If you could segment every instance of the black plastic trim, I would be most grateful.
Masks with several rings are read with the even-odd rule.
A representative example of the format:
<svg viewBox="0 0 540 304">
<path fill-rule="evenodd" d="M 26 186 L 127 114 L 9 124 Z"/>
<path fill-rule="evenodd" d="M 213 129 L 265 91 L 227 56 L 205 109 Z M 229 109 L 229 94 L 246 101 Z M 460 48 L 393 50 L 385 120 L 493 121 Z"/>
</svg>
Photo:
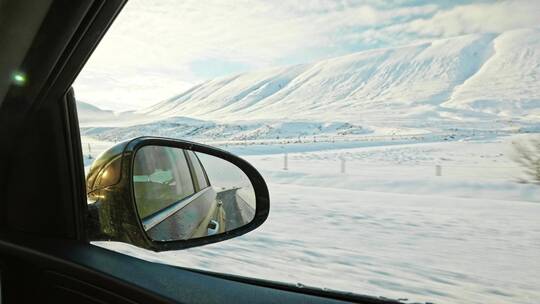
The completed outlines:
<svg viewBox="0 0 540 304">
<path fill-rule="evenodd" d="M 66 116 L 65 120 L 66 124 L 65 128 L 68 153 L 72 178 L 72 182 L 74 210 L 74 217 L 76 220 L 76 238 L 83 241 L 88 241 L 86 231 L 86 216 L 85 216 L 87 208 L 85 179 L 83 162 L 84 164 L 83 156 L 80 132 L 78 126 L 78 118 L 73 89 L 71 88 L 65 96 L 64 101 L 64 112 Z"/>
<path fill-rule="evenodd" d="M 73 241 L 49 239 L 38 239 L 21 235 L 15 236 L 17 241 L 7 242 L 0 234 L 0 251 L 13 254 L 23 258 L 29 262 L 45 266 L 45 270 L 68 276 L 103 289 L 113 291 L 117 295 L 141 303 L 291 303 L 355 303 L 378 304 L 397 304 L 402 302 L 388 299 L 330 291 L 318 290 L 310 287 L 302 288 L 281 283 L 202 271 L 150 262 L 92 245 Z"/>
</svg>

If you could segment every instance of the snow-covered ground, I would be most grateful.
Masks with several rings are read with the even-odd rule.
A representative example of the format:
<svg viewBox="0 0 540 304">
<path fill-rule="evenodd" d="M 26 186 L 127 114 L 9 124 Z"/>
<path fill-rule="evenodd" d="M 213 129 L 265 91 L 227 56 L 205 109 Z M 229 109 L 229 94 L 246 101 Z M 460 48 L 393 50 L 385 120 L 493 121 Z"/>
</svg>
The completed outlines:
<svg viewBox="0 0 540 304">
<path fill-rule="evenodd" d="M 287 154 L 288 170 L 284 170 L 284 153 L 261 155 L 258 146 L 230 146 L 258 168 L 268 182 L 271 196 L 271 213 L 266 223 L 257 230 L 235 239 L 207 246 L 182 251 L 154 253 L 125 244 L 102 242 L 98 245 L 153 261 L 208 270 L 394 298 L 406 298 L 410 301 L 446 303 L 534 303 L 540 296 L 538 285 L 540 278 L 540 186 L 516 182 L 522 175 L 522 169 L 511 159 L 514 152 L 512 142 L 529 138 L 535 135 L 514 135 L 475 140 L 447 141 L 385 145 L 377 143 L 365 146 L 328 149 L 330 143 L 314 151 L 305 143 L 305 152 L 291 152 Z M 436 176 L 436 165 L 441 165 L 441 176 Z M 342 173 L 342 159 L 345 159 L 345 173 Z"/>
</svg>

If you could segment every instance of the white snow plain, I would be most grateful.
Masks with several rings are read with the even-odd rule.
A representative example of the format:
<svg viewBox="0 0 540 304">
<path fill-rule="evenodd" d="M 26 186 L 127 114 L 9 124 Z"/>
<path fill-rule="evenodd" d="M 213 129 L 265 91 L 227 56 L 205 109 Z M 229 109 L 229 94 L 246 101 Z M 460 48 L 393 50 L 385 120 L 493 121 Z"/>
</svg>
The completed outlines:
<svg viewBox="0 0 540 304">
<path fill-rule="evenodd" d="M 540 281 L 540 186 L 516 182 L 522 175 L 522 169 L 512 161 L 512 142 L 532 135 L 515 135 L 481 140 L 371 146 L 358 148 L 288 153 L 288 170 L 283 169 L 283 154 L 250 155 L 249 146 L 240 151 L 260 171 L 268 182 L 271 198 L 271 211 L 267 222 L 256 230 L 238 238 L 215 244 L 181 251 L 154 253 L 125 244 L 110 242 L 95 242 L 100 246 L 156 262 L 286 282 L 408 300 L 403 302 L 464 303 L 534 303 L 540 296 L 537 286 Z M 442 176 L 436 176 L 435 167 L 438 163 L 442 168 Z M 341 173 L 341 159 L 345 159 L 345 173 Z"/>
</svg>

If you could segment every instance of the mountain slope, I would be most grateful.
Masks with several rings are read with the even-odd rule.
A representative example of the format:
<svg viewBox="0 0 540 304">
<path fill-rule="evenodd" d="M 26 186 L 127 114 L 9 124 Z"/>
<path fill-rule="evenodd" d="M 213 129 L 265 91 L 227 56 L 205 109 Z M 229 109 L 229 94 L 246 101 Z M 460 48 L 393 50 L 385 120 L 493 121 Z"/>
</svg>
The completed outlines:
<svg viewBox="0 0 540 304">
<path fill-rule="evenodd" d="M 309 64 L 277 68 L 215 79 L 196 86 L 175 97 L 143 110 L 139 114 L 163 117 L 183 116 L 214 120 L 281 119 L 315 119 L 320 121 L 337 120 L 355 122 L 398 121 L 414 119 L 480 119 L 489 120 L 495 117 L 506 119 L 540 119 L 540 87 L 538 83 L 540 76 L 540 29 L 523 29 L 498 34 L 477 34 L 396 48 L 371 50 Z"/>
<path fill-rule="evenodd" d="M 448 102 L 444 103 L 444 106 L 462 109 L 482 111 L 505 116 L 516 116 L 527 115 L 533 118 L 540 118 L 540 38 L 539 31 L 527 29 L 505 33 L 501 34 L 494 42 L 494 53 L 479 70 L 462 85 L 456 88 Z"/>
<path fill-rule="evenodd" d="M 84 125 L 89 122 L 96 122 L 112 120 L 116 117 L 113 112 L 108 110 L 104 110 L 91 104 L 81 101 L 77 101 L 76 105 L 78 114 L 79 122 Z"/>
</svg>

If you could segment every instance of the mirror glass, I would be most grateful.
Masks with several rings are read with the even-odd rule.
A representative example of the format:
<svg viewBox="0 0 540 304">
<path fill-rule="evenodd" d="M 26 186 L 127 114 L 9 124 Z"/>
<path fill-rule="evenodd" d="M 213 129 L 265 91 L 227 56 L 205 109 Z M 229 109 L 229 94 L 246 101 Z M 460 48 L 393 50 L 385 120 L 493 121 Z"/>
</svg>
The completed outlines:
<svg viewBox="0 0 540 304">
<path fill-rule="evenodd" d="M 133 189 L 138 213 L 144 228 L 148 236 L 155 241 L 169 241 L 193 239 L 226 232 L 247 224 L 253 220 L 256 208 L 256 201 L 253 187 L 249 179 L 243 171 L 235 165 L 223 159 L 211 155 L 178 148 L 159 146 L 143 146 L 135 155 L 133 169 Z"/>
</svg>

